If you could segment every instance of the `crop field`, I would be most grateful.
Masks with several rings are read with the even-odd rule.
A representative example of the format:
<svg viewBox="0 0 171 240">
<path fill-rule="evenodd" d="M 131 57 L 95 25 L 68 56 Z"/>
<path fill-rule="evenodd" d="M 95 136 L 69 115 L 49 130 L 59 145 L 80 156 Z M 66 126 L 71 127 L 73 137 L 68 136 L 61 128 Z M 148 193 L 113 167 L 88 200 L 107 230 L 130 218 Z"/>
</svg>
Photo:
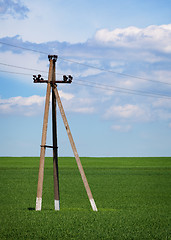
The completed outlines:
<svg viewBox="0 0 171 240">
<path fill-rule="evenodd" d="M 45 163 L 43 194 L 42 211 L 35 211 L 35 206 L 39 164 L 39 157 L 34 157 L 30 158 L 0 157 L 0 239 L 81 239 L 115 239 L 117 240 L 122 239 L 153 240 L 151 239 L 162 240 L 171 239 L 171 158 L 167 157 L 161 158 L 81 158 L 82 163 L 94 198 L 99 212 L 93 212 L 87 196 L 78 170 L 74 158 L 59 158 L 60 202 L 61 211 L 54 211 L 53 182 L 53 175 L 52 158 L 46 158 Z"/>
</svg>

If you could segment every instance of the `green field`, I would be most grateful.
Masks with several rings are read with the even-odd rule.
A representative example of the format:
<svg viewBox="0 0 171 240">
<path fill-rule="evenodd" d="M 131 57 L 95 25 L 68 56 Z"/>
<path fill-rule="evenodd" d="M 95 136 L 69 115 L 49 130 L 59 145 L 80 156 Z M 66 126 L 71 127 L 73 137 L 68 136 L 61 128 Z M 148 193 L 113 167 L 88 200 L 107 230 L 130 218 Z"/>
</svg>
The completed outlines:
<svg viewBox="0 0 171 240">
<path fill-rule="evenodd" d="M 53 179 L 52 158 L 46 158 L 45 165 L 42 211 L 36 213 L 35 208 L 39 162 L 39 158 L 16 158 L 0 157 L 0 239 L 81 239 L 117 239 L 143 239 L 148 240 L 156 239 L 160 240 L 171 239 L 171 158 L 167 157 L 163 158 L 81 158 L 84 169 L 99 212 L 93 212 L 88 199 L 79 173 L 74 158 L 59 158 L 60 196 L 61 211 L 54 211 L 53 188 Z"/>
</svg>

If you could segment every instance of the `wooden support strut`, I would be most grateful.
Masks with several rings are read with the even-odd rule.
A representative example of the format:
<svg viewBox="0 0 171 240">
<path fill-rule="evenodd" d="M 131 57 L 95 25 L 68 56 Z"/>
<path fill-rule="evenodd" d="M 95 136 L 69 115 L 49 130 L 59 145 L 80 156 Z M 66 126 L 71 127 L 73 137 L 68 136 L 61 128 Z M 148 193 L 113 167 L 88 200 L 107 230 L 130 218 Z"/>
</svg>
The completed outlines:
<svg viewBox="0 0 171 240">
<path fill-rule="evenodd" d="M 74 141 L 71 133 L 67 119 L 63 108 L 57 88 L 58 87 L 54 87 L 54 91 L 56 98 L 60 111 L 64 124 L 64 125 L 66 129 L 71 146 L 77 163 L 78 167 L 79 170 L 85 187 L 88 197 L 92 207 L 93 211 L 97 211 L 97 208 L 91 192 L 86 176 L 79 157 Z"/>
<path fill-rule="evenodd" d="M 49 108 L 50 98 L 51 86 L 50 82 L 52 81 L 53 65 L 53 60 L 50 60 L 50 64 L 49 71 L 47 87 L 45 105 L 44 118 L 43 123 L 42 138 L 41 143 L 40 160 L 39 168 L 38 183 L 37 190 L 36 207 L 36 211 L 40 211 L 42 206 L 42 195 L 43 185 L 44 169 L 45 151 L 46 148 L 43 146 L 46 146 L 46 144 L 47 129 L 48 121 Z"/>
</svg>

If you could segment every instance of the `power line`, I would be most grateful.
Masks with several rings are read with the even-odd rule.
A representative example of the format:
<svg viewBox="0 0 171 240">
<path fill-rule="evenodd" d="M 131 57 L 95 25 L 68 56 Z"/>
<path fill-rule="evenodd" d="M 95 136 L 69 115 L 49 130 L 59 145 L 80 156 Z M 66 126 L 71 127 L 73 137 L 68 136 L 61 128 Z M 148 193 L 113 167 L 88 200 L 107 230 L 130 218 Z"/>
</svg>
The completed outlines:
<svg viewBox="0 0 171 240">
<path fill-rule="evenodd" d="M 9 67 L 17 68 L 31 71 L 35 71 L 41 73 L 39 72 L 43 72 L 47 74 L 48 74 L 48 71 L 34 69 L 32 68 L 28 68 L 20 66 L 13 65 L 9 64 L 3 63 L 0 62 L 0 66 L 1 65 Z M 60 75 L 64 75 L 65 74 L 59 73 L 56 74 Z"/>
<path fill-rule="evenodd" d="M 111 85 L 108 85 L 100 83 L 100 86 L 103 86 L 109 88 L 117 89 L 127 91 L 139 93 L 148 94 L 152 94 L 162 96 L 170 97 L 171 96 L 160 94 L 161 93 L 157 93 L 146 91 L 136 90 L 127 88 L 119 87 Z M 87 81 L 81 80 L 80 79 L 76 81 L 85 82 L 91 84 L 97 85 L 98 84 L 90 81 L 85 80 Z"/>
<path fill-rule="evenodd" d="M 80 85 L 88 87 L 96 88 L 110 91 L 115 92 L 117 92 L 127 94 L 136 95 L 145 97 L 148 96 L 146 97 L 160 98 L 171 99 L 171 97 L 163 95 L 147 94 L 147 93 L 145 94 L 136 92 L 135 90 L 135 92 L 131 92 L 124 90 L 116 90 L 112 88 L 108 87 L 105 87 L 97 85 L 96 86 L 88 84 L 83 83 L 73 82 L 73 84 Z"/>
<path fill-rule="evenodd" d="M 29 68 L 18 66 L 4 63 L 0 63 L 0 65 L 2 65 L 10 67 L 18 68 L 31 71 L 43 72 L 48 73 L 47 71 L 40 70 Z"/>
<path fill-rule="evenodd" d="M 103 84 L 97 85 L 98 84 L 93 82 L 77 79 L 77 78 L 75 79 L 76 83 L 74 84 L 81 85 L 96 88 L 101 88 L 99 89 L 107 90 L 115 92 L 125 93 L 130 94 L 143 96 L 147 96 L 160 98 L 164 98 L 171 99 L 171 97 L 167 95 L 165 95 L 158 93 L 144 91 L 129 89 L 115 86 L 107 85 Z M 0 72 L 3 72 L 13 74 L 23 75 L 32 76 L 32 74 L 25 73 L 19 72 L 14 72 L 10 71 L 0 70 Z M 26 69 L 25 67 L 24 69 Z M 42 77 L 44 77 L 43 75 Z"/>
<path fill-rule="evenodd" d="M 119 75 L 123 76 L 137 79 L 145 81 L 149 81 L 151 82 L 158 83 L 162 84 L 171 85 L 170 83 L 154 80 L 141 77 L 133 75 L 123 73 L 114 71 L 112 70 L 108 70 L 104 68 L 102 68 L 95 66 L 79 62 L 74 60 L 68 59 L 65 58 L 60 56 L 59 58 L 64 61 L 65 61 L 81 65 L 87 67 L 99 70 L 101 71 L 110 73 Z M 0 43 L 5 45 L 21 49 L 34 52 L 44 54 L 48 55 L 47 54 L 49 53 L 45 52 L 36 50 L 28 48 L 15 45 L 7 43 L 3 43 L 5 42 L 0 41 Z"/>
<path fill-rule="evenodd" d="M 104 68 L 102 68 L 95 66 L 79 62 L 72 60 L 66 59 L 62 57 L 59 56 L 59 58 L 60 58 L 64 61 L 66 61 L 77 64 L 87 67 L 91 68 L 105 72 L 106 72 L 119 75 L 126 77 L 128 77 L 137 79 L 141 80 L 154 82 L 157 83 L 171 85 L 170 83 L 159 81 L 145 78 L 137 76 L 132 75 L 119 72 L 114 71 L 112 70 L 108 70 Z"/>
<path fill-rule="evenodd" d="M 5 43 L 1 41 L 0 40 L 0 44 L 1 44 L 13 47 L 20 49 L 34 52 L 38 53 L 45 54 L 47 55 L 48 53 L 40 51 L 39 51 L 32 49 L 28 48 L 15 45 L 7 43 Z"/>
<path fill-rule="evenodd" d="M 12 74 L 22 75 L 29 76 L 33 77 L 34 76 L 30 73 L 17 72 L 9 71 L 1 70 L 0 68 L 0 72 L 2 72 Z M 44 78 L 45 78 L 45 76 L 41 76 Z"/>
<path fill-rule="evenodd" d="M 14 72 L 10 71 L 0 70 L 0 72 L 3 72 L 12 74 L 25 75 L 31 76 L 33 74 L 24 73 L 18 72 Z"/>
</svg>

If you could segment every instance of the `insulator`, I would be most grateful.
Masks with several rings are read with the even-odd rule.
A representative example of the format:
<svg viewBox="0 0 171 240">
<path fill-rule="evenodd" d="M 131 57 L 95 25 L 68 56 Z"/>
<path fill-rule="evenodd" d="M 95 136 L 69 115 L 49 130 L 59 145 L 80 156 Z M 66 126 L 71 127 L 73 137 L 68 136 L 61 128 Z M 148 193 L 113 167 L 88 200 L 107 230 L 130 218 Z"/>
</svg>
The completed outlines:
<svg viewBox="0 0 171 240">
<path fill-rule="evenodd" d="M 67 82 L 68 78 L 66 75 L 63 75 L 63 81 L 66 82 Z"/>
</svg>

